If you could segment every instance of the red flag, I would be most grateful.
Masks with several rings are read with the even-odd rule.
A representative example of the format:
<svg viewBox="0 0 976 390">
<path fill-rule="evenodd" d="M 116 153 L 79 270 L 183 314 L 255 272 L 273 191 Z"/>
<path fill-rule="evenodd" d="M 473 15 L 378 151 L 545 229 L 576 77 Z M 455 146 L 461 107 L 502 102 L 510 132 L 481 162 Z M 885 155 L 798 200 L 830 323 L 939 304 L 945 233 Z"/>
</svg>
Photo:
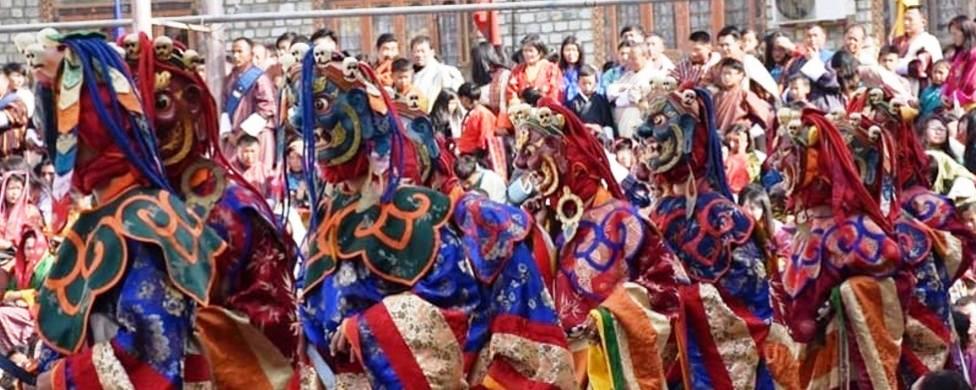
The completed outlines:
<svg viewBox="0 0 976 390">
<path fill-rule="evenodd" d="M 473 20 L 476 27 L 481 33 L 484 38 L 494 46 L 499 46 L 502 44 L 501 33 L 498 23 L 498 11 L 478 11 L 473 13 Z M 477 3 L 491 3 L 493 0 L 477 0 Z"/>
</svg>

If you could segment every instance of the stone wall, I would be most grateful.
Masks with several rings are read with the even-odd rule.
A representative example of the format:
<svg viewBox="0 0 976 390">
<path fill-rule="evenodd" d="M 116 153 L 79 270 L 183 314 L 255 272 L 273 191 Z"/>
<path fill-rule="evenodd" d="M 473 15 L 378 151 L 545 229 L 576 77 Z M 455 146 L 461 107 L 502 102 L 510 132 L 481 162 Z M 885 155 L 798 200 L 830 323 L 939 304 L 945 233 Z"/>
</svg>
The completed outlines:
<svg viewBox="0 0 976 390">
<path fill-rule="evenodd" d="M 0 21 L 5 25 L 36 23 L 40 22 L 40 2 L 37 0 L 0 0 Z M 5 64 L 9 62 L 23 62 L 24 60 L 13 43 L 13 34 L 0 33 L 0 64 Z"/>
<path fill-rule="evenodd" d="M 518 50 L 520 41 L 528 34 L 539 34 L 548 47 L 551 53 L 557 51 L 563 39 L 570 35 L 574 35 L 583 45 L 584 53 L 595 53 L 594 33 L 593 8 L 562 8 L 553 10 L 537 11 L 505 11 L 500 14 L 500 24 L 503 45 L 510 50 Z"/>
<path fill-rule="evenodd" d="M 312 19 L 281 19 L 272 21 L 261 21 L 239 22 L 226 25 L 224 35 L 227 39 L 227 47 L 230 48 L 230 40 L 237 37 L 246 37 L 261 43 L 269 43 L 273 44 L 276 38 L 287 31 L 292 31 L 309 34 L 314 30 Z M 287 12 L 312 10 L 313 0 L 224 0 L 225 14 L 231 14 L 261 12 Z"/>
</svg>

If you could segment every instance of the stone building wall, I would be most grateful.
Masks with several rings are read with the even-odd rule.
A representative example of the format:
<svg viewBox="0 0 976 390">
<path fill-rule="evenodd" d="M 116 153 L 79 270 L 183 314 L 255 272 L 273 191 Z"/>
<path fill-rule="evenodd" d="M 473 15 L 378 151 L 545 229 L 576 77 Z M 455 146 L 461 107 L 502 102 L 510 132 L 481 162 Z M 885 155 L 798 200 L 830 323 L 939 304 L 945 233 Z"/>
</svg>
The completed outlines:
<svg viewBox="0 0 976 390">
<path fill-rule="evenodd" d="M 230 39 L 237 37 L 246 37 L 262 43 L 273 43 L 276 38 L 287 31 L 303 32 L 308 35 L 314 30 L 313 19 L 280 19 L 272 21 L 262 21 L 240 22 L 225 25 L 224 36 L 228 38 L 227 46 L 230 46 Z M 232 14 L 262 12 L 282 12 L 305 11 L 313 9 L 313 0 L 224 0 L 225 14 Z"/>
<path fill-rule="evenodd" d="M 528 34 L 539 34 L 552 52 L 558 51 L 560 44 L 566 36 L 574 35 L 581 42 L 585 53 L 595 53 L 593 9 L 589 8 L 564 8 L 559 9 L 540 11 L 528 11 L 506 12 L 502 14 L 500 20 L 503 42 L 505 46 L 514 50 L 519 47 L 519 42 Z"/>
<path fill-rule="evenodd" d="M 41 22 L 41 6 L 39 0 L 0 0 L 0 21 L 5 25 L 36 23 Z M 0 51 L 0 64 L 5 64 L 9 62 L 23 62 L 24 60 L 18 52 L 12 40 L 14 34 L 0 33 Z"/>
</svg>

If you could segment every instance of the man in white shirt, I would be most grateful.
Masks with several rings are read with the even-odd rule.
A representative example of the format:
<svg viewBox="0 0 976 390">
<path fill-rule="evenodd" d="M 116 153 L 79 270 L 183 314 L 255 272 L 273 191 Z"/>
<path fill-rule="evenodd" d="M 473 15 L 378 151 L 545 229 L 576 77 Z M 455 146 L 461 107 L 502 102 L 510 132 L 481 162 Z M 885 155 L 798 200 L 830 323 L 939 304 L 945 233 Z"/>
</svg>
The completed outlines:
<svg viewBox="0 0 976 390">
<path fill-rule="evenodd" d="M 894 41 L 894 45 L 899 49 L 900 59 L 896 68 L 897 73 L 905 76 L 908 72 L 908 68 L 911 61 L 917 59 L 919 54 L 924 51 L 930 55 L 932 63 L 941 60 L 943 56 L 941 45 L 939 39 L 925 31 L 926 26 L 926 22 L 920 7 L 911 7 L 906 10 L 904 16 L 904 35 L 897 37 Z"/>
<path fill-rule="evenodd" d="M 410 45 L 415 68 L 413 83 L 414 87 L 420 90 L 428 99 L 426 110 L 429 114 L 442 89 L 449 88 L 456 91 L 465 80 L 458 69 L 453 66 L 440 63 L 437 59 L 429 37 L 421 35 L 412 39 Z"/>
<path fill-rule="evenodd" d="M 613 117 L 617 127 L 619 138 L 632 138 L 637 127 L 641 125 L 643 119 L 638 105 L 654 74 L 653 70 L 648 64 L 646 43 L 634 43 L 629 41 L 622 44 L 631 46 L 631 52 L 626 65 L 626 72 L 615 82 L 608 87 L 606 95 L 608 100 L 614 104 Z"/>
<path fill-rule="evenodd" d="M 658 33 L 650 33 L 645 40 L 648 50 L 649 63 L 648 65 L 655 73 L 666 74 L 676 67 L 671 60 L 665 55 L 664 50 L 665 50 L 663 38 Z"/>
<path fill-rule="evenodd" d="M 844 41 L 844 50 L 853 55 L 858 60 L 861 65 L 872 65 L 877 64 L 877 59 L 878 53 L 875 47 L 875 51 L 870 50 L 866 45 L 867 34 L 863 25 L 855 24 L 845 30 Z"/>
</svg>

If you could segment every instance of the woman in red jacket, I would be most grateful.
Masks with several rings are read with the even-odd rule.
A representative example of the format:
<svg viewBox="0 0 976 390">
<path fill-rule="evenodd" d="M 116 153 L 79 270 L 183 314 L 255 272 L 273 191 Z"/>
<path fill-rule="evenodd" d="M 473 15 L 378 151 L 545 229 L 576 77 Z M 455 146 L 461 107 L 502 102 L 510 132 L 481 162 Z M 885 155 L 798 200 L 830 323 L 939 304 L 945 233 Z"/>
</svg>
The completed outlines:
<svg viewBox="0 0 976 390">
<path fill-rule="evenodd" d="M 522 61 L 512 70 L 507 91 L 507 98 L 510 104 L 517 103 L 521 92 L 527 88 L 532 87 L 541 92 L 542 96 L 558 101 L 561 90 L 562 74 L 557 64 L 546 60 L 547 48 L 538 34 L 529 34 L 521 42 Z"/>
<path fill-rule="evenodd" d="M 950 22 L 949 29 L 955 49 L 955 53 L 951 59 L 950 73 L 943 91 L 943 96 L 951 106 L 958 102 L 959 106 L 968 111 L 976 108 L 976 23 L 965 16 L 958 16 Z"/>
</svg>

